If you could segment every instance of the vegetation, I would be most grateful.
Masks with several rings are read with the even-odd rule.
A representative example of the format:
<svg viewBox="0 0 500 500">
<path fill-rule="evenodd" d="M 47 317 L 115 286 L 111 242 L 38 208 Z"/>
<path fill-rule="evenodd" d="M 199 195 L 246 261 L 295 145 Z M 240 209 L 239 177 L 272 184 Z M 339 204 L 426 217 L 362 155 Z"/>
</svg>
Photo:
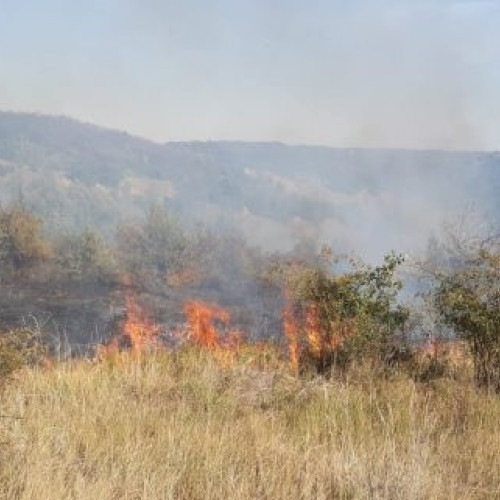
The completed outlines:
<svg viewBox="0 0 500 500">
<path fill-rule="evenodd" d="M 115 238 L 106 238 L 90 227 L 80 232 L 44 233 L 43 221 L 20 202 L 0 208 L 1 311 L 14 317 L 0 338 L 0 500 L 25 500 L 42 498 L 157 499 L 281 498 L 326 499 L 484 499 L 500 497 L 500 312 L 500 250 L 496 238 L 436 241 L 419 271 L 426 283 L 422 294 L 435 315 L 426 317 L 436 338 L 425 347 L 409 342 L 408 330 L 418 330 L 420 320 L 401 300 L 403 257 L 390 253 L 377 267 L 335 255 L 326 247 L 319 257 L 304 243 L 288 254 L 269 254 L 249 246 L 241 236 L 185 226 L 160 205 L 153 205 L 143 219 L 132 219 L 119 227 Z M 112 326 L 102 343 L 83 356 L 55 360 L 52 342 L 44 337 L 49 321 L 42 321 L 26 307 L 41 304 L 53 311 L 52 321 L 72 319 L 85 310 L 95 319 L 104 314 Z M 455 341 L 446 349 L 436 333 L 444 328 Z M 78 325 L 82 335 L 90 342 L 88 331 Z M 25 309 L 8 311 L 13 304 Z"/>
<path fill-rule="evenodd" d="M 12 374 L 26 366 L 40 366 L 46 359 L 47 351 L 41 340 L 39 332 L 33 330 L 28 328 L 23 328 L 3 333 L 0 337 L 0 387 Z"/>
<path fill-rule="evenodd" d="M 42 220 L 26 208 L 20 201 L 8 207 L 0 210 L 0 259 L 2 263 L 2 272 L 13 272 L 28 268 L 41 262 L 46 261 L 50 254 L 50 246 L 43 238 L 41 232 Z"/>
<path fill-rule="evenodd" d="M 168 282 L 171 277 L 181 272 L 187 263 L 188 240 L 183 230 L 175 219 L 166 211 L 157 205 L 153 205 L 142 224 L 131 224 L 121 227 L 118 236 L 118 247 L 125 265 L 129 271 L 141 277 L 142 281 L 159 284 Z"/>
<path fill-rule="evenodd" d="M 102 236 L 94 230 L 86 229 L 80 233 L 66 234 L 61 235 L 55 243 L 55 253 L 57 266 L 64 275 L 70 280 L 93 279 L 99 279 L 104 280 L 113 278 L 117 271 L 116 264 L 112 250 Z"/>
<path fill-rule="evenodd" d="M 476 239 L 466 238 L 461 241 L 455 241 L 453 246 L 443 245 L 441 255 L 446 257 L 447 265 L 442 265 L 433 272 L 434 287 L 431 292 L 435 306 L 443 323 L 452 329 L 455 334 L 467 342 L 474 361 L 475 379 L 478 386 L 487 388 L 500 393 L 500 249 L 497 237 L 491 237 L 484 239 Z"/>
<path fill-rule="evenodd" d="M 255 354 L 249 353 L 233 366 L 220 366 L 209 352 L 189 347 L 180 350 L 139 356 L 125 356 L 112 362 L 70 361 L 50 368 L 22 370 L 4 390 L 0 399 L 0 499 L 25 500 L 45 498 L 86 499 L 197 500 L 242 499 L 432 499 L 481 500 L 500 497 L 500 399 L 477 391 L 463 370 L 460 380 L 442 379 L 430 385 L 420 385 L 402 374 L 382 379 L 364 365 L 351 370 L 347 379 L 298 378 L 273 367 L 273 356 L 259 369 L 252 367 Z"/>
<path fill-rule="evenodd" d="M 284 276 L 284 285 L 287 291 L 287 299 L 293 309 L 291 321 L 297 323 L 291 327 L 296 328 L 301 342 L 306 344 L 306 349 L 302 349 L 302 359 L 298 361 L 306 365 L 308 361 L 312 361 L 319 372 L 324 372 L 333 365 L 344 368 L 350 363 L 369 357 L 373 360 L 388 361 L 394 357 L 398 336 L 400 345 L 408 312 L 406 308 L 397 303 L 397 295 L 403 284 L 395 275 L 396 270 L 403 261 L 402 257 L 392 254 L 386 256 L 382 265 L 374 267 L 365 265 L 352 259 L 333 262 L 331 258 L 313 265 L 306 263 L 279 268 L 279 272 Z M 335 271 L 340 263 L 343 269 L 341 273 Z M 324 255 L 331 255 L 331 249 L 325 249 Z"/>
<path fill-rule="evenodd" d="M 199 220 L 214 226 L 223 221 L 226 227 L 238 228 L 251 238 L 252 242 L 270 248 L 285 248 L 309 233 L 316 240 L 327 237 L 321 228 L 334 227 L 339 229 L 339 245 L 354 244 L 357 251 L 366 250 L 366 241 L 379 252 L 392 248 L 402 235 L 416 235 L 415 225 L 428 228 L 425 214 L 432 213 L 434 220 L 453 210 L 460 211 L 469 200 L 496 217 L 499 212 L 498 190 L 500 183 L 498 154 L 473 152 L 365 150 L 289 146 L 277 143 L 207 142 L 158 144 L 117 131 L 107 130 L 61 117 L 0 112 L 0 200 L 7 203 L 22 192 L 36 213 L 44 218 L 48 230 L 56 232 L 63 228 L 69 232 L 95 226 L 109 238 L 117 225 L 141 216 L 153 200 L 168 207 L 184 219 Z M 357 235 L 350 239 L 350 221 L 355 221 Z M 420 196 L 408 199 L 407 192 L 418 192 Z M 381 229 L 372 233 L 374 225 Z"/>
</svg>

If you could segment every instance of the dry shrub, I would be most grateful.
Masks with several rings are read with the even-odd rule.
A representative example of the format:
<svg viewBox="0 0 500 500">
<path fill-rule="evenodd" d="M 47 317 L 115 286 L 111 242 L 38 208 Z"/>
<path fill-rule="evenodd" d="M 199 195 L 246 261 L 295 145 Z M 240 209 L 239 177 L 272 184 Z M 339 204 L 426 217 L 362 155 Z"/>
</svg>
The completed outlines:
<svg viewBox="0 0 500 500">
<path fill-rule="evenodd" d="M 33 366 L 39 364 L 45 359 L 46 349 L 41 341 L 39 333 L 29 328 L 21 328 L 2 333 L 0 333 L 0 381 L 11 375 L 15 371 L 25 366 Z"/>
</svg>

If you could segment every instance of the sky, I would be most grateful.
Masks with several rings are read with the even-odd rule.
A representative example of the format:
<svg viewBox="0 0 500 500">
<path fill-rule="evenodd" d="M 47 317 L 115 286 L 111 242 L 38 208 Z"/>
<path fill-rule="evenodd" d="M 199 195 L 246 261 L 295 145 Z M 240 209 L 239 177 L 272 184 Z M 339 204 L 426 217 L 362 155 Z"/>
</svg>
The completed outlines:
<svg viewBox="0 0 500 500">
<path fill-rule="evenodd" d="M 319 144 L 341 147 L 500 150 L 500 0 L 475 0 L 95 0 L 0 0 L 0 109 L 72 116 L 83 121 L 122 130 L 157 141 L 224 140 L 280 141 L 292 144 Z"/>
</svg>

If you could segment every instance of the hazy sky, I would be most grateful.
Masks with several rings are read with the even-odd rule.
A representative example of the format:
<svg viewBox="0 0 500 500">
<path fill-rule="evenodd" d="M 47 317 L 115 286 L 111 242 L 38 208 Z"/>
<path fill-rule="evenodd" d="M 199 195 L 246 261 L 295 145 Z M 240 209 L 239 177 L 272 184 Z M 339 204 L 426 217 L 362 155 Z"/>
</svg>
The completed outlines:
<svg viewBox="0 0 500 500">
<path fill-rule="evenodd" d="M 339 146 L 500 149 L 500 0 L 384 0 L 0 0 L 0 109 L 63 114 L 162 141 L 222 139 L 267 140 Z"/>
</svg>

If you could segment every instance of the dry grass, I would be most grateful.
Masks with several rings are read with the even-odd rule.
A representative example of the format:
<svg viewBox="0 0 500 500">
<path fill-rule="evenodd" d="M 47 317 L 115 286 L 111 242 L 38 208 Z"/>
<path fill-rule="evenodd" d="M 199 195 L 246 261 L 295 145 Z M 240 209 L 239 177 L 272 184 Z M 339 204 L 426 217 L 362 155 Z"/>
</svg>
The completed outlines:
<svg viewBox="0 0 500 500">
<path fill-rule="evenodd" d="M 417 385 L 403 375 L 382 381 L 360 372 L 348 382 L 297 379 L 278 371 L 256 371 L 245 366 L 221 369 L 207 353 L 189 349 L 176 353 L 160 353 L 116 363 L 67 362 L 46 371 L 26 370 L 18 373 L 3 391 L 0 402 L 0 500 L 215 499 L 408 499 L 500 499 L 500 398 L 476 392 L 467 381 L 440 380 L 432 386 Z"/>
</svg>

